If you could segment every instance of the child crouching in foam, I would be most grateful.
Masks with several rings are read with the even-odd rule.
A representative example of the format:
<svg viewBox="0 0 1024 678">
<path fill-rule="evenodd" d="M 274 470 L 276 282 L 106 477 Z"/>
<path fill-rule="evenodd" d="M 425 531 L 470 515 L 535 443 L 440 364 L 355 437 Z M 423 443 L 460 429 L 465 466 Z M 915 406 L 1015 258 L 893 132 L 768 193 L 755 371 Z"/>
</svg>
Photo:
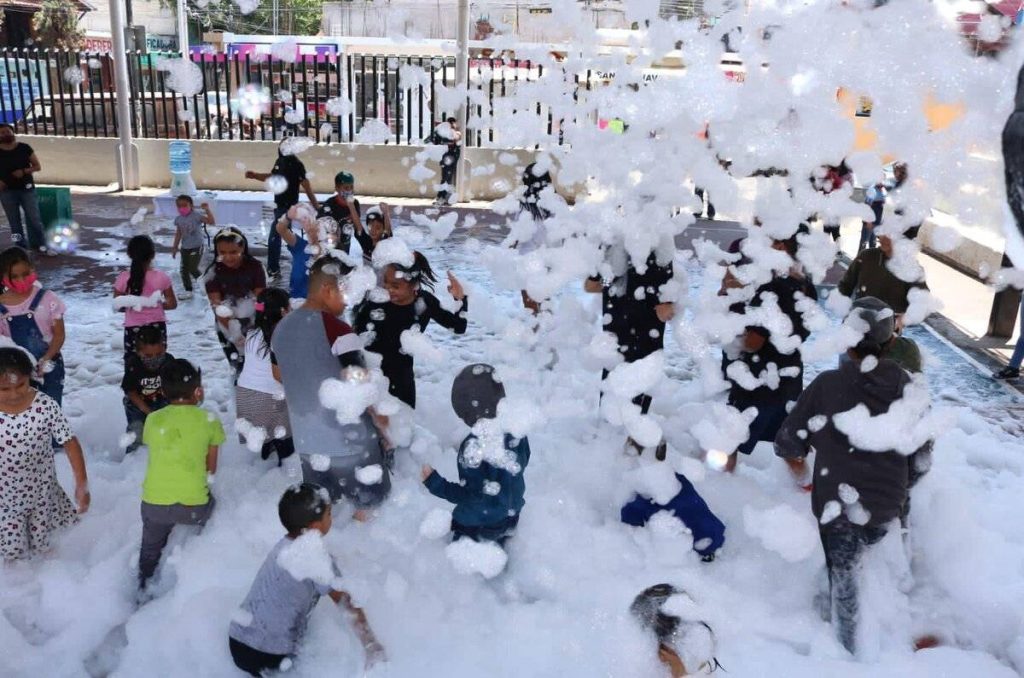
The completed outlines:
<svg viewBox="0 0 1024 678">
<path fill-rule="evenodd" d="M 527 438 L 516 438 L 498 430 L 495 420 L 498 404 L 506 395 L 502 384 L 494 378 L 494 368 L 483 363 L 465 367 L 455 379 L 452 389 L 452 405 L 457 415 L 474 430 L 462 441 L 458 455 L 459 483 L 448 481 L 427 464 L 422 469 L 422 479 L 427 489 L 436 496 L 455 504 L 451 527 L 454 541 L 466 536 L 476 541 L 491 541 L 503 546 L 517 526 L 520 513 L 525 504 L 525 480 L 523 475 L 531 454 Z"/>
<path fill-rule="evenodd" d="M 271 550 L 259 570 L 247 596 L 229 627 L 229 647 L 236 666 L 250 675 L 260 676 L 269 671 L 287 669 L 291 658 L 295 656 L 305 631 L 309 617 L 322 595 L 327 595 L 350 613 L 352 622 L 366 652 L 368 665 L 384 659 L 383 649 L 373 633 L 362 610 L 352 604 L 349 594 L 339 588 L 337 583 L 340 573 L 322 541 L 332 526 L 331 504 L 327 490 L 312 483 L 303 483 L 286 489 L 278 505 L 279 517 L 287 533 Z"/>
</svg>

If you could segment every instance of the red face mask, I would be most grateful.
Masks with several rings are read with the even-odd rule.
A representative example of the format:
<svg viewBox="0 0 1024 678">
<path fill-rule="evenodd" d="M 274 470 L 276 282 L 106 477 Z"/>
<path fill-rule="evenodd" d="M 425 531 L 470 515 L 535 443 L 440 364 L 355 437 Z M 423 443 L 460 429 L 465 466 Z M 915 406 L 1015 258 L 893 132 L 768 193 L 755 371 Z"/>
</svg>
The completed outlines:
<svg viewBox="0 0 1024 678">
<path fill-rule="evenodd" d="M 5 277 L 2 281 L 4 287 L 18 294 L 25 294 L 31 291 L 35 283 L 38 279 L 37 274 L 33 272 L 18 281 L 12 281 Z"/>
</svg>

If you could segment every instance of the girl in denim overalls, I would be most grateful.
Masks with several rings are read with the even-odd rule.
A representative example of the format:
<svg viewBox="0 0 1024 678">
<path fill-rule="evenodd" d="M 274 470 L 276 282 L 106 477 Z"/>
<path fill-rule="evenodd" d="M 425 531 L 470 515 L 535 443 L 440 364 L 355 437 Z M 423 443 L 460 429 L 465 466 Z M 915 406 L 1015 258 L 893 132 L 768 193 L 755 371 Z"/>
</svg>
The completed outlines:
<svg viewBox="0 0 1024 678">
<path fill-rule="evenodd" d="M 33 379 L 39 386 L 39 390 L 54 399 L 58 404 L 62 403 L 65 375 L 64 361 L 60 352 L 65 340 L 65 328 L 63 318 L 66 308 L 63 302 L 51 291 L 46 290 L 37 284 L 37 275 L 27 252 L 19 247 L 11 247 L 0 253 L 0 336 L 8 338 L 34 356 L 37 364 Z"/>
</svg>

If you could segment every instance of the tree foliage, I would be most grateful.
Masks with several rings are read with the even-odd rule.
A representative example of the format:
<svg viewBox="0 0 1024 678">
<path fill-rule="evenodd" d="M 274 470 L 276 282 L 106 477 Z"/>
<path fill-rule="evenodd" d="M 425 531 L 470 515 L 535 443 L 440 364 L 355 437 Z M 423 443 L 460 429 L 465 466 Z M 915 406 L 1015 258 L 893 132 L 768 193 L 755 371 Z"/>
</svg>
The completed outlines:
<svg viewBox="0 0 1024 678">
<path fill-rule="evenodd" d="M 84 31 L 78 25 L 79 8 L 70 0 L 44 0 L 40 8 L 36 13 L 33 19 L 33 25 L 37 46 L 47 48 L 74 49 L 80 48 L 85 38 Z"/>
<path fill-rule="evenodd" d="M 273 27 L 273 0 L 261 0 L 256 10 L 248 14 L 242 14 L 236 0 L 214 0 L 202 1 L 188 0 L 188 10 L 190 21 L 198 22 L 203 30 L 221 30 L 241 34 L 271 34 Z M 320 32 L 323 0 L 278 0 L 278 34 L 291 35 L 315 35 Z M 173 8 L 175 4 L 174 0 L 161 0 L 161 4 Z"/>
</svg>

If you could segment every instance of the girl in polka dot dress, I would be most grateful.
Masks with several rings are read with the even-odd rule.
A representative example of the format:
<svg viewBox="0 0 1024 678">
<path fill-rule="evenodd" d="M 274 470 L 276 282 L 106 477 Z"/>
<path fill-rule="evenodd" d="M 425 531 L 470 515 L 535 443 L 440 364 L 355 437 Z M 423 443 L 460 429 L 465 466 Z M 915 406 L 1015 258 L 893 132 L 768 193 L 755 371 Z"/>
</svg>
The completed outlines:
<svg viewBox="0 0 1024 678">
<path fill-rule="evenodd" d="M 50 539 L 54 532 L 76 522 L 76 509 L 57 481 L 52 440 L 64 446 L 74 476 L 77 513 L 85 513 L 90 503 L 83 451 L 60 408 L 54 400 L 29 384 L 34 367 L 28 354 L 22 348 L 4 347 L 0 349 L 0 557 L 8 562 L 50 549 Z"/>
</svg>

